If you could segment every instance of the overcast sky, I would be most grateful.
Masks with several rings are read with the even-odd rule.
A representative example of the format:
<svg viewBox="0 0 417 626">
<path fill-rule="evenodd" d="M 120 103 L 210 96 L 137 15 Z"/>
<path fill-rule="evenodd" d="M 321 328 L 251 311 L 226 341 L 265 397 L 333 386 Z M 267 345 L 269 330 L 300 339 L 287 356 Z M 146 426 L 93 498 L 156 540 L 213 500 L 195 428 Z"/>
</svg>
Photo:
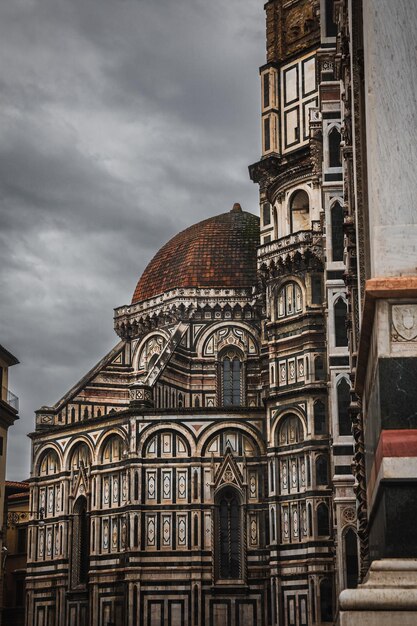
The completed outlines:
<svg viewBox="0 0 417 626">
<path fill-rule="evenodd" d="M 10 389 L 20 397 L 20 421 L 10 429 L 7 478 L 20 481 L 29 475 L 30 446 L 26 434 L 34 429 L 34 409 L 54 403 L 118 341 L 113 329 L 113 308 L 129 302 L 140 274 L 157 249 L 179 230 L 204 218 L 229 210 L 237 200 L 244 209 L 257 213 L 257 188 L 248 178 L 247 166 L 260 156 L 258 67 L 264 63 L 264 16 L 262 0 L 8 0 L 0 3 L 0 182 L 1 190 L 0 253 L 1 257 L 0 342 L 22 362 L 11 370 Z"/>
</svg>

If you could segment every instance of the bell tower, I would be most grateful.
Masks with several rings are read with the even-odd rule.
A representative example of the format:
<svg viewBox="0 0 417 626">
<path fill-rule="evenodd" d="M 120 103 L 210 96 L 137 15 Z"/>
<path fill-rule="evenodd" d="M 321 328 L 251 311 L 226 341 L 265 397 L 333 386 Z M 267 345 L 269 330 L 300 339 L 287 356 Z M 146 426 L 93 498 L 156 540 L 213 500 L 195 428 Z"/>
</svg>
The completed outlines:
<svg viewBox="0 0 417 626">
<path fill-rule="evenodd" d="M 318 623 L 334 623 L 336 594 L 357 576 L 357 556 L 356 519 L 353 480 L 348 462 L 353 452 L 350 420 L 347 412 L 350 390 L 346 321 L 347 313 L 344 281 L 343 188 L 341 160 L 340 88 L 335 71 L 336 37 L 333 0 L 270 0 L 266 5 L 266 64 L 260 68 L 262 154 L 260 160 L 249 167 L 251 179 L 259 185 L 261 228 L 258 256 L 259 285 L 264 307 L 263 348 L 266 356 L 263 373 L 264 396 L 267 409 L 269 505 L 272 623 L 299 626 Z M 348 573 L 342 558 L 345 536 L 351 525 L 353 534 L 351 569 Z"/>
</svg>

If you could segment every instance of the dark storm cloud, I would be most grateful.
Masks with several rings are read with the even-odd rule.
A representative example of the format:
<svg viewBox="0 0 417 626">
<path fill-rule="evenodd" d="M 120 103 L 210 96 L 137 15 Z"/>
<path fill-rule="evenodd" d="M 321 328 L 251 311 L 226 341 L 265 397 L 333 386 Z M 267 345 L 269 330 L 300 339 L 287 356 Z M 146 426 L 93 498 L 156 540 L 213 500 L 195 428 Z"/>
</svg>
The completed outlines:
<svg viewBox="0 0 417 626">
<path fill-rule="evenodd" d="M 0 4 L 0 184 L 1 342 L 22 360 L 11 372 L 11 387 L 21 398 L 20 422 L 10 430 L 8 477 L 16 480 L 26 477 L 29 465 L 29 446 L 25 434 L 33 429 L 33 410 L 56 401 L 118 341 L 112 329 L 113 308 L 129 301 L 139 275 L 158 248 L 177 231 L 205 217 L 228 210 L 236 199 L 248 210 L 256 211 L 256 187 L 248 180 L 247 165 L 259 155 L 258 90 L 257 66 L 263 63 L 263 9 L 258 0 L 151 0 L 15 0 Z"/>
</svg>

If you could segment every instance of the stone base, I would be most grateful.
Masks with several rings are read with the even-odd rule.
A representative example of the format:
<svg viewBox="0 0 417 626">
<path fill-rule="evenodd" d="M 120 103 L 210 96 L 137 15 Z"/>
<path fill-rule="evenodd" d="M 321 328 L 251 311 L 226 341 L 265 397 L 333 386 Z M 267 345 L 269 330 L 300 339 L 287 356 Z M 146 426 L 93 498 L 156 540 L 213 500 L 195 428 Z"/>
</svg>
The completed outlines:
<svg viewBox="0 0 417 626">
<path fill-rule="evenodd" d="M 393 626 L 397 624 L 403 626 L 416 626 L 417 622 L 417 559 L 383 559 L 372 562 L 366 581 L 355 589 L 344 590 L 340 595 L 338 626 Z"/>
</svg>

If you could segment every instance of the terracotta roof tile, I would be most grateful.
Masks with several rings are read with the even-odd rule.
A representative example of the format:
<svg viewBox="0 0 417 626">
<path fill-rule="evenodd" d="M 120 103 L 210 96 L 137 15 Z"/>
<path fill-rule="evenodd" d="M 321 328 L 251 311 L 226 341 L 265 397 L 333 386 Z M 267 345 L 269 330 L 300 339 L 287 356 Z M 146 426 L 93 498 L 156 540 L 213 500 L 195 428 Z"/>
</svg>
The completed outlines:
<svg viewBox="0 0 417 626">
<path fill-rule="evenodd" d="M 184 287 L 215 287 L 246 288 L 252 286 L 256 279 L 256 249 L 259 244 L 259 218 L 251 213 L 245 212 L 236 204 L 231 211 L 200 222 L 186 229 L 175 236 L 161 248 L 148 265 L 138 283 L 132 299 L 132 303 L 148 299 L 172 289 Z"/>
</svg>

